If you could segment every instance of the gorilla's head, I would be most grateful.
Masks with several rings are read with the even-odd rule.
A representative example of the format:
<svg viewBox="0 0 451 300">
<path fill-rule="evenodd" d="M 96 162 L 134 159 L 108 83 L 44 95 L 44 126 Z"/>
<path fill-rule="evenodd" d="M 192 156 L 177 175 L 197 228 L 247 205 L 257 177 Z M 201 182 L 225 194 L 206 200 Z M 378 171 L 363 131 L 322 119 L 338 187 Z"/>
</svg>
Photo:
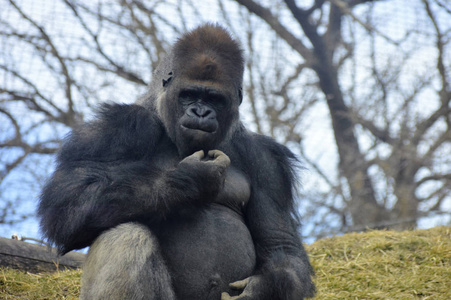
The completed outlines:
<svg viewBox="0 0 451 300">
<path fill-rule="evenodd" d="M 185 157 L 198 150 L 216 149 L 222 142 L 228 138 L 238 123 L 239 116 L 238 108 L 242 100 L 242 86 L 244 67 L 243 52 L 238 42 L 232 38 L 226 30 L 217 25 L 207 24 L 196 29 L 182 36 L 175 44 L 169 54 L 155 71 L 151 91 L 154 96 L 154 106 L 169 136 L 176 145 L 180 154 Z"/>
</svg>

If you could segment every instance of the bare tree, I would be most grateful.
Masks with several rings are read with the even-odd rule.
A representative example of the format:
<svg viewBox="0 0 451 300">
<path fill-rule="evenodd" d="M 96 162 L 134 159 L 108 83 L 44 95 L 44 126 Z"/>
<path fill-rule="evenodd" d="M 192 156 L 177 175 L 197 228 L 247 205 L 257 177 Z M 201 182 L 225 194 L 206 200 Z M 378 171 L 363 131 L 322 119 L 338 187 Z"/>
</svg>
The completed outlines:
<svg viewBox="0 0 451 300">
<path fill-rule="evenodd" d="M 235 0 L 242 6 L 262 20 L 295 52 L 303 59 L 300 66 L 314 71 L 318 88 L 328 108 L 339 159 L 339 178 L 334 178 L 316 162 L 305 155 L 301 139 L 299 146 L 307 164 L 323 178 L 330 188 L 316 203 L 315 210 L 319 207 L 327 208 L 327 214 L 334 213 L 341 222 L 341 230 L 360 230 L 370 227 L 376 228 L 389 227 L 402 229 L 416 226 L 418 219 L 432 212 L 443 212 L 442 202 L 449 199 L 451 170 L 449 157 L 451 134 L 449 123 L 451 91 L 449 83 L 450 65 L 449 57 L 451 23 L 446 21 L 450 14 L 449 7 L 440 1 L 422 0 L 422 14 L 428 18 L 429 31 L 406 32 L 402 37 L 395 39 L 384 33 L 371 18 L 379 1 L 347 0 L 313 1 L 310 7 L 302 7 L 294 1 L 286 0 L 265 6 L 253 0 Z M 434 55 L 436 67 L 423 74 L 417 74 L 412 83 L 407 85 L 403 83 L 409 76 L 403 68 L 409 64 L 408 59 L 417 59 L 418 55 L 410 42 L 418 38 L 427 43 L 426 34 L 433 34 L 435 41 Z M 368 48 L 367 57 L 370 63 L 365 72 L 371 75 L 363 80 L 344 74 L 345 70 L 355 70 L 358 58 L 363 56 L 355 52 L 365 42 L 354 36 L 359 28 L 364 31 L 372 46 Z M 380 52 L 381 40 L 387 49 L 392 49 L 404 58 L 401 62 L 384 65 L 375 58 Z M 422 187 L 429 183 L 427 196 Z M 424 106 L 428 107 L 428 112 L 419 114 Z M 443 22 L 439 22 L 437 14 L 441 14 Z M 323 224 L 327 217 L 317 221 Z M 351 83 L 344 83 L 346 76 Z M 288 13 L 281 14 L 281 9 Z"/>
</svg>

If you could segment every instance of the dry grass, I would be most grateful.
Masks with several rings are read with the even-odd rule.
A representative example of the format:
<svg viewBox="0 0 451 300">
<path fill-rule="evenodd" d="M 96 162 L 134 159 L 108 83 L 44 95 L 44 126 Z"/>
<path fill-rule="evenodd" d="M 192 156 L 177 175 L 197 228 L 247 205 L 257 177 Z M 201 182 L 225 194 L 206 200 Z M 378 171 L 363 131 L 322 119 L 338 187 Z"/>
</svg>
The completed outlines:
<svg viewBox="0 0 451 300">
<path fill-rule="evenodd" d="M 317 299 L 440 299 L 447 300 L 451 299 L 451 227 L 438 227 L 427 230 L 419 230 L 407 232 L 381 231 L 374 231 L 331 238 L 318 241 L 308 247 L 312 262 L 317 273 L 316 280 L 318 288 Z"/>
<path fill-rule="evenodd" d="M 451 299 L 451 227 L 438 227 L 427 230 L 418 230 L 409 232 L 373 231 L 365 233 L 353 234 L 321 240 L 307 247 L 316 272 L 316 281 L 318 289 L 317 299 L 441 299 L 446 300 Z M 6 269 L 0 269 L 0 299 L 78 299 L 79 286 L 81 271 L 61 271 L 51 274 L 32 274 Z"/>
<path fill-rule="evenodd" d="M 0 269 L 0 299 L 8 300 L 12 299 L 35 300 L 68 299 L 78 299 L 78 293 L 79 295 L 81 270 L 66 270 L 53 273 L 45 273 L 37 274 L 25 273 L 15 270 L 2 268 L 4 269 Z"/>
</svg>

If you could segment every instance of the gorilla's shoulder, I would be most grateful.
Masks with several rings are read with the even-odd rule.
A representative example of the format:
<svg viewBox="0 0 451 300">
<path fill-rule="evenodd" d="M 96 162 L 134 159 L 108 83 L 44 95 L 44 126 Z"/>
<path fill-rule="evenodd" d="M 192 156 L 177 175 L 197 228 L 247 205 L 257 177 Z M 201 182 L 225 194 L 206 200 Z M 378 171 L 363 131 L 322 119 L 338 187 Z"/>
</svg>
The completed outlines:
<svg viewBox="0 0 451 300">
<path fill-rule="evenodd" d="M 155 112 L 149 110 L 139 105 L 129 104 L 105 103 L 98 108 L 94 119 L 73 130 L 66 138 L 63 144 L 62 151 L 60 151 L 60 159 L 65 160 L 98 160 L 107 161 L 127 159 L 138 159 L 153 149 L 160 139 L 164 131 L 162 125 Z"/>
<path fill-rule="evenodd" d="M 155 112 L 148 109 L 140 105 L 134 104 L 103 103 L 97 110 L 95 122 L 99 122 L 100 124 L 114 129 L 136 131 L 140 132 L 144 130 L 149 129 L 149 125 L 152 125 L 151 128 L 161 122 Z"/>
<path fill-rule="evenodd" d="M 243 127 L 238 130 L 234 138 L 234 142 L 235 146 L 241 146 L 241 148 L 245 148 L 247 153 L 248 152 L 252 151 L 252 154 L 260 153 L 260 156 L 273 156 L 276 158 L 280 157 L 284 157 L 291 160 L 297 160 L 296 156 L 293 153 L 290 149 L 278 142 L 273 138 L 265 135 L 256 133 L 248 130 Z"/>
<path fill-rule="evenodd" d="M 277 168 L 273 165 L 278 165 L 284 169 L 288 170 L 295 168 L 299 165 L 299 161 L 295 154 L 287 147 L 278 142 L 274 138 L 249 131 L 243 127 L 244 128 L 238 130 L 233 140 L 234 147 L 238 153 L 246 158 L 251 167 L 256 168 L 268 168 L 273 169 Z M 290 170 L 286 172 L 292 173 Z"/>
<path fill-rule="evenodd" d="M 279 143 L 271 137 L 255 133 L 244 131 L 234 140 L 235 149 L 238 149 L 239 156 L 246 157 L 239 161 L 244 170 L 251 180 L 253 185 L 262 188 L 269 193 L 273 193 L 271 199 L 282 203 L 284 207 L 291 208 L 293 207 L 292 193 L 295 189 L 298 182 L 299 171 L 302 167 L 299 161 L 293 152 L 287 147 Z"/>
</svg>

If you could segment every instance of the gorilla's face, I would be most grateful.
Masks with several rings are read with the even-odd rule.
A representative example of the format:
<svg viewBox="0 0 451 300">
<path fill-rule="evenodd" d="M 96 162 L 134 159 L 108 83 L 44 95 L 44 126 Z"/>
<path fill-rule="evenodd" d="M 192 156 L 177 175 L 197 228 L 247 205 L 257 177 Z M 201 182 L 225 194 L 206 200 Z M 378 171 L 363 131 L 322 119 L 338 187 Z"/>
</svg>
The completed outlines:
<svg viewBox="0 0 451 300">
<path fill-rule="evenodd" d="M 180 154 L 184 157 L 193 153 L 199 150 L 209 150 L 216 149 L 226 137 L 231 127 L 238 118 L 238 102 L 233 100 L 234 93 L 228 93 L 216 84 L 212 84 L 205 82 L 176 87 L 175 85 L 173 91 L 169 91 L 166 95 L 165 103 L 160 103 L 160 114 L 170 137 L 176 145 Z"/>
<path fill-rule="evenodd" d="M 204 87 L 190 87 L 180 92 L 178 99 L 178 105 L 183 108 L 184 113 L 180 119 L 180 124 L 181 128 L 187 135 L 194 134 L 194 136 L 204 137 L 208 140 L 217 133 L 219 126 L 217 116 L 217 112 L 221 113 L 222 110 L 227 107 L 229 101 L 220 93 L 215 90 Z"/>
</svg>

